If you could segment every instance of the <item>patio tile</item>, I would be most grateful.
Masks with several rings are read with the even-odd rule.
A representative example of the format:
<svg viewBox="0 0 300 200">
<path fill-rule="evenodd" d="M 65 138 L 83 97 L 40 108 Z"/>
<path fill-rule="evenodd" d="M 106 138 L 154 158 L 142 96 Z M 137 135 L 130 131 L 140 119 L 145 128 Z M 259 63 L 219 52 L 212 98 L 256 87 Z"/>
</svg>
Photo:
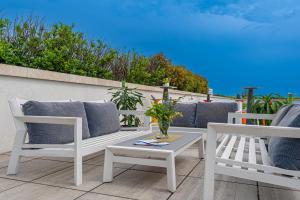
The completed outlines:
<svg viewBox="0 0 300 200">
<path fill-rule="evenodd" d="M 191 147 L 187 149 L 180 154 L 180 156 L 191 157 L 191 158 L 195 158 L 200 160 L 199 157 L 198 148 L 196 147 Z"/>
<path fill-rule="evenodd" d="M 257 182 L 249 180 L 239 178 L 223 175 L 217 175 L 219 174 L 215 175 L 215 180 L 219 180 L 223 181 L 234 182 L 238 183 L 247 184 L 256 185 Z M 202 178 L 204 177 L 204 173 L 205 163 L 204 161 L 201 161 L 194 169 L 190 174 L 189 176 L 191 177 L 195 177 Z"/>
<path fill-rule="evenodd" d="M 259 194 L 260 200 L 295 200 L 299 200 L 300 198 L 300 191 L 287 190 L 283 189 L 274 188 L 264 187 L 259 187 Z"/>
<path fill-rule="evenodd" d="M 257 197 L 257 187 L 255 186 L 250 185 L 233 183 L 220 181 L 216 181 L 215 188 L 215 200 L 258 200 Z M 171 197 L 170 200 L 180 200 L 184 199 L 187 200 L 203 200 L 203 185 L 204 187 L 203 179 L 190 177 L 187 177 L 177 190 Z"/>
<path fill-rule="evenodd" d="M 193 158 L 192 157 L 178 156 L 175 161 L 176 170 L 176 174 L 179 175 L 185 176 L 189 174 L 194 167 L 196 166 L 199 161 L 199 159 Z M 145 166 L 141 165 L 137 165 L 132 168 L 133 169 L 146 171 L 153 172 L 166 173 L 166 169 L 165 168 L 157 167 Z"/>
<path fill-rule="evenodd" d="M 72 200 L 78 197 L 83 194 L 84 194 L 84 192 L 73 190 L 56 187 L 49 186 L 30 183 L 28 183 L 22 185 L 0 193 L 0 199 L 11 200 L 16 200 L 20 199 L 25 200 L 31 200 L 35 199 L 44 200 L 54 200 L 59 199 L 68 200 Z"/>
<path fill-rule="evenodd" d="M 76 189 L 81 190 L 88 191 L 102 184 L 103 170 L 103 166 L 91 165 L 84 164 L 83 167 L 83 184 L 79 186 L 75 186 L 74 183 L 74 179 L 73 175 L 74 170 L 73 166 L 57 172 L 41 178 L 34 181 L 35 183 L 39 183 L 56 186 L 64 187 L 72 189 Z M 126 170 L 127 169 L 115 168 L 114 169 L 114 174 L 115 176 Z"/>
<path fill-rule="evenodd" d="M 8 154 L 1 154 L 0 157 L 0 168 L 7 167 L 9 162 L 10 155 Z M 35 157 L 21 157 L 21 162 L 24 162 L 35 159 Z"/>
<path fill-rule="evenodd" d="M 287 187 L 275 185 L 261 182 L 258 182 L 258 186 L 265 187 L 275 188 L 287 190 L 291 190 L 300 191 L 300 189 L 293 188 L 289 188 Z"/>
<path fill-rule="evenodd" d="M 89 164 L 100 165 L 104 165 L 104 154 L 100 155 L 98 155 L 85 161 L 84 162 L 84 163 Z"/>
<path fill-rule="evenodd" d="M 26 182 L 17 181 L 8 179 L 0 178 L 0 192 L 5 191 L 3 190 L 7 190 L 9 189 L 25 183 Z"/>
<path fill-rule="evenodd" d="M 147 199 L 163 200 L 167 199 L 171 193 L 167 188 L 167 179 L 166 175 L 158 173 L 144 172 L 145 171 L 128 170 L 114 179 L 112 183 L 106 183 L 100 186 L 93 190 L 93 192 L 110 195 L 136 199 L 149 200 Z M 177 176 L 177 186 L 183 180 L 184 176 Z"/>
<path fill-rule="evenodd" d="M 47 160 L 36 159 L 26 162 L 20 163 L 20 166 L 18 174 L 14 175 L 6 175 L 6 172 L 7 168 L 4 168 L 0 169 L 0 177 L 4 177 L 12 179 L 28 181 L 30 181 L 55 172 L 63 169 L 68 167 L 73 164 L 63 162 L 53 161 Z"/>
<path fill-rule="evenodd" d="M 78 200 L 129 200 L 126 198 L 117 197 L 105 195 L 94 193 L 88 193 L 84 195 L 77 199 Z"/>
<path fill-rule="evenodd" d="M 105 158 L 104 154 L 100 155 L 99 155 L 84 162 L 84 163 L 88 164 L 99 165 L 103 166 L 104 164 L 104 156 Z M 114 163 L 114 167 L 122 168 L 127 169 L 132 167 L 134 165 L 129 164 L 119 163 Z"/>
</svg>

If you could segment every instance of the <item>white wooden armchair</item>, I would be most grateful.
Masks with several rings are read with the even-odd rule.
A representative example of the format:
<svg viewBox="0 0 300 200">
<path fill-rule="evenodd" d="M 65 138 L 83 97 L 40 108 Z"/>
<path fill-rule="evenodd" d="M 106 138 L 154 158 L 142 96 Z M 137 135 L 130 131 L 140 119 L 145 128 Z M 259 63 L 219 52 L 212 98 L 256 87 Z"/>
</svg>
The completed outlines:
<svg viewBox="0 0 300 200">
<path fill-rule="evenodd" d="M 144 126 L 134 130 L 127 130 L 118 132 L 96 137 L 86 139 L 82 140 L 82 118 L 74 117 L 43 116 L 24 116 L 22 109 L 22 105 L 28 100 L 22 100 L 17 98 L 10 101 L 9 102 L 16 129 L 16 134 L 11 154 L 7 171 L 7 174 L 17 174 L 19 165 L 20 156 L 41 156 L 64 157 L 69 157 L 74 158 L 74 179 L 76 185 L 80 185 L 82 182 L 82 157 L 104 150 L 107 146 L 129 139 L 151 133 L 150 118 L 145 116 Z M 27 130 L 26 123 L 38 123 L 57 124 L 72 125 L 74 128 L 74 143 L 62 144 L 29 144 L 25 143 L 27 134 Z M 145 111 L 120 111 L 121 114 L 143 115 Z"/>
<path fill-rule="evenodd" d="M 208 128 L 206 152 L 204 190 L 204 200 L 214 200 L 214 174 L 221 174 L 262 182 L 299 189 L 300 189 L 300 171 L 287 170 L 271 166 L 270 159 L 267 152 L 264 140 L 260 138 L 270 136 L 281 137 L 300 138 L 300 128 L 292 128 L 288 127 L 247 125 L 237 124 L 231 124 L 233 121 L 240 122 L 242 118 L 251 119 L 265 119 L 272 120 L 275 115 L 267 115 L 230 113 L 229 115 L 228 124 L 222 123 L 209 123 Z M 223 134 L 223 138 L 217 147 L 217 134 Z"/>
</svg>

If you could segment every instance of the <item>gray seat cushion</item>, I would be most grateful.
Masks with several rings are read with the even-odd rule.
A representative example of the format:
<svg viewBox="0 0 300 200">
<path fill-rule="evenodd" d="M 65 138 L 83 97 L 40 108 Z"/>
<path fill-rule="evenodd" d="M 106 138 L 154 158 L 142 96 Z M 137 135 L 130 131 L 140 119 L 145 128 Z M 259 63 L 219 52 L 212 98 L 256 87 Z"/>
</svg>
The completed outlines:
<svg viewBox="0 0 300 200">
<path fill-rule="evenodd" d="M 75 117 L 82 117 L 82 138 L 85 139 L 90 137 L 85 110 L 82 102 L 47 102 L 29 101 L 24 104 L 22 108 L 25 115 L 42 116 L 52 116 Z M 33 123 L 27 123 L 27 126 L 29 138 L 29 143 L 34 144 L 61 144 L 70 143 L 74 141 L 74 127 L 70 125 L 41 124 Z"/>
<path fill-rule="evenodd" d="M 95 137 L 111 133 L 118 132 L 120 129 L 120 125 L 119 114 L 117 108 L 115 104 L 111 102 L 105 103 L 94 103 L 84 102 L 84 106 L 86 111 L 90 133 L 91 137 Z"/>
<path fill-rule="evenodd" d="M 300 139 L 295 138 L 279 137 L 271 137 L 270 140 L 268 150 L 269 148 L 269 155 L 273 165 L 277 167 L 278 167 L 290 170 L 300 170 Z M 284 117 L 282 118 L 278 124 L 278 126 L 291 127 L 300 127 L 300 105 L 293 105 L 288 111 Z M 282 134 L 283 134 L 284 137 L 284 131 Z"/>
<path fill-rule="evenodd" d="M 197 105 L 196 103 L 188 104 L 178 103 L 177 105 L 176 103 L 175 109 L 177 112 L 181 112 L 183 116 L 175 118 L 171 124 L 171 126 L 182 127 L 195 127 L 196 111 Z"/>
<path fill-rule="evenodd" d="M 225 123 L 227 123 L 228 119 L 228 113 L 231 112 L 235 112 L 239 109 L 237 103 L 233 102 L 212 102 L 208 103 L 204 102 L 200 102 L 197 104 L 196 117 L 196 121 L 195 123 L 197 128 L 207 128 L 207 126 L 208 122 Z"/>
</svg>

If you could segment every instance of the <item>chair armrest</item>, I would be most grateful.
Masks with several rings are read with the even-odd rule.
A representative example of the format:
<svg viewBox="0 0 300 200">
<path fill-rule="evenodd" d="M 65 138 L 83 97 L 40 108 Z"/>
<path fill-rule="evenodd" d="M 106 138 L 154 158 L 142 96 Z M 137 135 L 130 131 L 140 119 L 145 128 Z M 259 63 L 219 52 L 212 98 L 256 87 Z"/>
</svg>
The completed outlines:
<svg viewBox="0 0 300 200">
<path fill-rule="evenodd" d="M 215 133 L 229 134 L 236 135 L 254 136 L 259 137 L 264 137 L 268 136 L 281 137 L 300 138 L 300 128 L 289 127 L 269 126 L 248 125 L 238 124 L 218 123 L 208 123 L 208 134 Z"/>
<path fill-rule="evenodd" d="M 237 123 L 237 121 L 241 122 L 242 119 L 256 119 L 273 120 L 275 118 L 276 114 L 264 114 L 248 113 L 233 112 L 229 112 L 228 115 L 228 123 L 233 123 L 233 119 L 237 120 L 236 121 Z"/>
</svg>

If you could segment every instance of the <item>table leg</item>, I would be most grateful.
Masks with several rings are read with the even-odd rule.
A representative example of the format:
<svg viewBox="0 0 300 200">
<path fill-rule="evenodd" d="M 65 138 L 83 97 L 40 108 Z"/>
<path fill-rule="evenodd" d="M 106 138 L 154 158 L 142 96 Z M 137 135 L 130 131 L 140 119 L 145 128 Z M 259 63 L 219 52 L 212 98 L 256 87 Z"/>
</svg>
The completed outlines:
<svg viewBox="0 0 300 200">
<path fill-rule="evenodd" d="M 203 159 L 204 157 L 204 140 L 202 139 L 201 138 L 198 142 L 198 151 L 199 159 Z"/>
<path fill-rule="evenodd" d="M 171 153 L 167 158 L 166 160 L 167 164 L 167 179 L 168 187 L 169 191 L 174 192 L 176 191 L 176 181 L 175 164 L 175 159 L 173 153 Z"/>
<path fill-rule="evenodd" d="M 104 168 L 103 173 L 103 182 L 111 182 L 113 178 L 113 153 L 108 149 L 106 149 L 105 152 Z"/>
</svg>

